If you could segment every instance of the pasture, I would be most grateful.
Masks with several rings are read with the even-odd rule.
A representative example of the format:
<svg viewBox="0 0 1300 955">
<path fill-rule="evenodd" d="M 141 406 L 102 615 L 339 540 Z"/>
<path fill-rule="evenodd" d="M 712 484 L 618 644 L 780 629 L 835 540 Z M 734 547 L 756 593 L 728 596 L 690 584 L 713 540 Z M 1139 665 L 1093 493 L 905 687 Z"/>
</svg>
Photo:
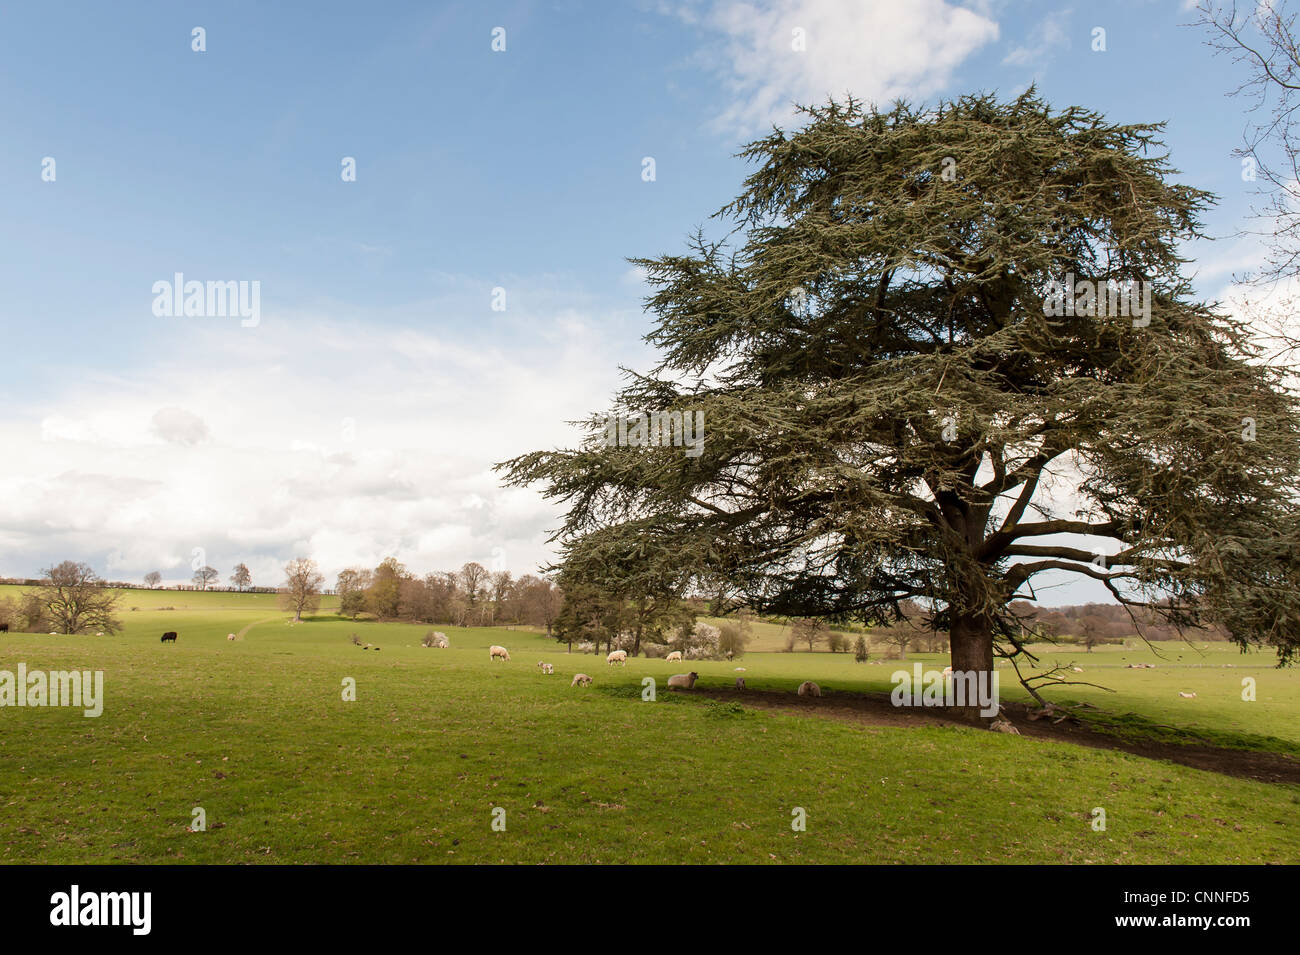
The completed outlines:
<svg viewBox="0 0 1300 955">
<path fill-rule="evenodd" d="M 752 708 L 664 690 L 667 675 L 695 668 L 702 687 L 730 687 L 740 665 L 751 688 L 789 690 L 807 678 L 831 691 L 889 690 L 889 674 L 918 660 L 941 669 L 947 660 L 926 654 L 880 665 L 855 663 L 851 654 L 750 652 L 741 661 L 679 664 L 636 658 L 617 668 L 527 631 L 345 621 L 327 611 L 292 626 L 271 595 L 129 591 L 121 606 L 126 632 L 113 637 L 0 634 L 0 670 L 103 670 L 106 696 L 102 717 L 62 708 L 0 708 L 0 863 L 826 862 L 1300 863 L 1300 787 L 1241 779 L 1121 753 L 945 725 L 892 729 Z M 1300 672 L 1272 670 L 1270 658 L 1211 647 L 1199 653 L 1182 645 L 1060 653 L 1117 693 L 1083 687 L 1059 688 L 1052 698 L 1088 700 L 1123 733 L 1152 724 L 1211 734 L 1240 745 L 1300 752 Z M 419 639 L 431 628 L 449 634 L 449 650 L 422 649 Z M 1241 677 L 1258 679 L 1258 700 L 1241 702 Z M 657 701 L 642 701 L 642 677 L 658 680 Z M 488 661 L 491 643 L 510 648 L 510 663 Z M 206 811 L 207 831 L 189 832 L 195 807 Z M 596 678 L 590 689 L 569 687 L 579 670 Z M 795 808 L 806 812 L 806 831 L 790 828 Z M 348 641 L 353 632 L 381 650 L 364 651 Z M 1092 828 L 1095 808 L 1106 810 L 1106 831 Z M 343 700 L 342 684 L 355 679 L 356 700 Z M 176 645 L 158 643 L 164 629 L 180 632 Z M 1137 659 L 1158 663 L 1156 669 L 1126 670 Z M 539 659 L 555 664 L 553 677 L 538 672 Z M 1019 697 L 1007 673 L 1004 696 Z"/>
</svg>

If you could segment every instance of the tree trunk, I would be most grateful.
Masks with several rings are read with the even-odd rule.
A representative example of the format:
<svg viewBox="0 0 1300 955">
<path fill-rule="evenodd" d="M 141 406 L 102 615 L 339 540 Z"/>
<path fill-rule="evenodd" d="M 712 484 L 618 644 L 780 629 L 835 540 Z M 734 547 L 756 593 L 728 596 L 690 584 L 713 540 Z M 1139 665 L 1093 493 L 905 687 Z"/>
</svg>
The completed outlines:
<svg viewBox="0 0 1300 955">
<path fill-rule="evenodd" d="M 950 629 L 951 665 L 954 672 L 969 672 L 974 670 L 977 674 L 977 686 L 992 686 L 990 674 L 994 671 L 992 624 L 986 616 L 968 613 L 954 613 Z M 951 706 L 950 712 L 959 718 L 976 724 L 985 724 L 996 716 L 981 716 L 979 704 L 972 705 L 969 700 L 966 706 Z"/>
</svg>

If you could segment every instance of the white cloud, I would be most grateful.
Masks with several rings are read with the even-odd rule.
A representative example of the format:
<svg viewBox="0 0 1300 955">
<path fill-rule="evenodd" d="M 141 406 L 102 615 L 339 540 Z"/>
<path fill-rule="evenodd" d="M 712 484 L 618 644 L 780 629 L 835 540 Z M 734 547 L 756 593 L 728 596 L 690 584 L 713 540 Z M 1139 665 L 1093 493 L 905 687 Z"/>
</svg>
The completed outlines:
<svg viewBox="0 0 1300 955">
<path fill-rule="evenodd" d="M 312 555 L 328 574 L 395 555 L 418 573 L 454 568 L 471 559 L 525 573 L 553 557 L 543 539 L 561 515 L 533 489 L 504 489 L 490 465 L 530 450 L 573 445 L 578 435 L 566 422 L 608 406 L 621 363 L 646 364 L 644 352 L 600 330 L 620 323 L 575 315 L 516 313 L 494 328 L 457 334 L 325 317 L 267 315 L 258 329 L 198 322 L 182 353 L 157 352 L 129 376 L 70 376 L 66 390 L 29 408 L 11 408 L 0 423 L 0 440 L 14 466 L 0 474 L 0 575 L 28 576 L 52 560 L 88 558 L 108 578 L 135 579 L 156 568 L 170 581 L 188 580 L 194 547 L 226 576 L 238 561 L 248 562 L 257 584 L 278 584 L 285 558 Z"/>
<path fill-rule="evenodd" d="M 1073 12 L 1068 10 L 1054 11 L 1038 23 L 1028 35 L 1025 43 L 1015 47 L 1003 58 L 1002 63 L 1008 65 L 1021 66 L 1033 63 L 1043 66 L 1052 50 L 1058 47 L 1070 48 L 1069 36 L 1065 24 Z"/>
<path fill-rule="evenodd" d="M 158 437 L 169 443 L 184 445 L 197 445 L 208 439 L 209 433 L 205 422 L 197 415 L 176 407 L 166 407 L 158 411 L 152 418 L 152 430 Z"/>
<path fill-rule="evenodd" d="M 704 13 L 689 12 L 721 38 L 701 54 L 720 75 L 735 100 L 717 120 L 722 128 L 744 135 L 762 131 L 774 123 L 788 123 L 793 116 L 792 103 L 815 104 L 850 93 L 859 98 L 883 104 L 898 97 L 927 97 L 947 87 L 956 68 L 982 46 L 998 39 L 998 25 L 978 10 L 942 0 L 777 0 L 759 3 L 740 0 L 720 0 Z M 796 30 L 806 39 L 806 50 L 796 50 Z"/>
</svg>

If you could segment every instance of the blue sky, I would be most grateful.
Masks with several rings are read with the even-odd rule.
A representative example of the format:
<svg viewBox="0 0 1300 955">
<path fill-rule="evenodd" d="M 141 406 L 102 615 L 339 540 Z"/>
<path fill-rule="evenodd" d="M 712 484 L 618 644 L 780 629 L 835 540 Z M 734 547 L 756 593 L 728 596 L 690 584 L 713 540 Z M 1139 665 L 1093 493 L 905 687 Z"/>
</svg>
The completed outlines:
<svg viewBox="0 0 1300 955">
<path fill-rule="evenodd" d="M 76 556 L 117 580 L 155 570 L 182 581 L 197 550 L 224 573 L 241 559 L 267 584 L 283 559 L 309 552 L 331 573 L 394 553 L 421 572 L 477 560 L 525 573 L 550 556 L 543 540 L 557 513 L 533 491 L 501 490 L 489 465 L 524 450 L 570 442 L 566 421 L 606 405 L 620 364 L 646 367 L 644 287 L 625 259 L 682 250 L 684 236 L 736 193 L 746 168 L 734 155 L 744 141 L 789 118 L 789 102 L 845 92 L 880 101 L 1038 88 L 1052 103 L 1091 106 L 1118 121 L 1163 121 L 1178 178 L 1222 197 L 1206 226 L 1223 240 L 1189 250 L 1203 295 L 1215 298 L 1259 252 L 1232 234 L 1247 224 L 1251 196 L 1231 152 L 1240 139 L 1246 102 L 1224 95 L 1241 81 L 1236 66 L 1212 53 L 1180 0 L 1092 3 L 807 1 L 576 3 L 8 4 L 0 10 L 0 264 L 4 475 L 0 475 L 0 575 L 29 575 L 51 560 Z M 156 318 L 150 286 L 179 272 L 194 280 L 259 280 L 262 321 L 253 329 L 226 318 Z M 356 158 L 357 181 L 341 181 L 342 158 Z M 807 51 L 790 51 L 792 28 L 806 30 Z M 192 28 L 206 30 L 206 52 L 191 50 Z M 505 28 L 506 51 L 491 50 L 493 28 Z M 55 158 L 56 181 L 41 180 L 43 158 Z M 1094 27 L 1106 29 L 1106 51 L 1092 51 Z M 506 289 L 506 311 L 490 308 L 495 287 Z M 645 156 L 655 158 L 655 181 L 641 179 Z"/>
</svg>

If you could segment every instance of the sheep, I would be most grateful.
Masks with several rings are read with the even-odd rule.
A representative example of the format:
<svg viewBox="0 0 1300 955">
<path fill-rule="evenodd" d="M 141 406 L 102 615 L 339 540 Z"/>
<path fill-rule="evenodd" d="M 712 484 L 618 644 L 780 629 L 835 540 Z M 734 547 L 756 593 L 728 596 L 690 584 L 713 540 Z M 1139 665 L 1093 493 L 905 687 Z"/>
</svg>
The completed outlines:
<svg viewBox="0 0 1300 955">
<path fill-rule="evenodd" d="M 537 666 L 538 670 L 544 670 L 546 664 L 542 661 L 538 661 Z"/>
<path fill-rule="evenodd" d="M 797 694 L 800 696 L 822 697 L 821 688 L 815 683 L 811 681 L 805 681 L 798 687 Z"/>
<path fill-rule="evenodd" d="M 0 633 L 10 633 L 10 623 L 4 623 L 0 625 Z"/>
<path fill-rule="evenodd" d="M 446 634 L 442 632 L 434 632 L 434 647 L 437 648 L 444 649 L 449 648 L 449 640 Z"/>
<path fill-rule="evenodd" d="M 172 630 L 163 634 L 160 642 L 176 642 L 178 634 Z"/>
<path fill-rule="evenodd" d="M 676 674 L 669 677 L 667 683 L 668 689 L 692 689 L 698 677 L 698 672 L 692 671 L 688 674 Z"/>
<path fill-rule="evenodd" d="M 226 639 L 229 641 L 235 641 L 236 639 L 236 635 L 232 633 L 228 634 Z"/>
<path fill-rule="evenodd" d="M 1071 668 L 1072 672 L 1081 673 L 1085 671 L 1082 668 L 1075 666 Z"/>
<path fill-rule="evenodd" d="M 682 651 L 671 651 L 665 658 L 666 662 L 682 662 Z"/>
<path fill-rule="evenodd" d="M 547 675 L 554 675 L 554 666 L 548 663 L 543 665 L 542 672 Z"/>
<path fill-rule="evenodd" d="M 737 677 L 735 680 L 735 688 L 740 691 L 744 691 L 746 687 L 745 683 L 745 679 L 742 677 Z"/>
<path fill-rule="evenodd" d="M 1197 695 L 1195 692 L 1188 693 L 1179 691 L 1179 696 L 1186 699 L 1195 699 Z"/>
<path fill-rule="evenodd" d="M 96 633 L 96 636 L 104 636 L 104 631 L 100 631 Z"/>
<path fill-rule="evenodd" d="M 610 666 L 616 663 L 626 664 L 627 660 L 627 652 L 623 650 L 614 650 L 609 653 L 607 657 L 607 662 Z"/>
<path fill-rule="evenodd" d="M 992 731 L 1015 735 L 1021 735 L 1018 729 L 1008 720 L 1004 718 L 998 718 L 990 723 L 988 729 Z"/>
<path fill-rule="evenodd" d="M 570 686 L 589 686 L 592 682 L 592 678 L 584 673 L 577 673 L 573 678 Z"/>
<path fill-rule="evenodd" d="M 495 645 L 490 646 L 490 660 L 495 660 L 500 657 L 503 661 L 509 662 L 510 657 L 507 649 L 501 646 Z"/>
<path fill-rule="evenodd" d="M 734 670 L 736 672 L 745 672 L 747 668 L 743 667 L 735 667 Z"/>
</svg>

